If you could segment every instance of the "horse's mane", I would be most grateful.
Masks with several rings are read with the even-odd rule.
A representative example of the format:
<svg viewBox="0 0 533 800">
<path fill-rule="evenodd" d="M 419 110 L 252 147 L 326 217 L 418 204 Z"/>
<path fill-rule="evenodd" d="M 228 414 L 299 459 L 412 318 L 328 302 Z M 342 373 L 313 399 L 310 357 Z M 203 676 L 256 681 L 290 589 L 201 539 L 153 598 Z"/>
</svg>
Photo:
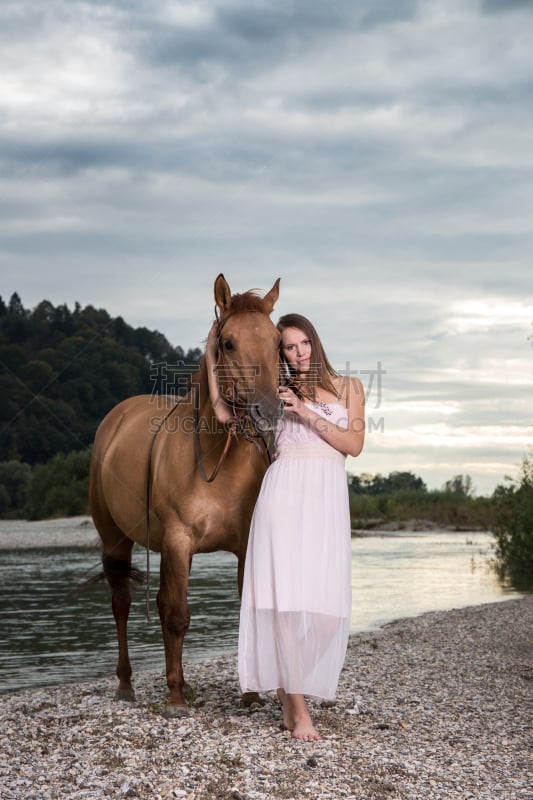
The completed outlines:
<svg viewBox="0 0 533 800">
<path fill-rule="evenodd" d="M 245 292 L 245 293 L 232 295 L 231 301 L 231 314 L 236 313 L 249 311 L 266 313 L 263 304 L 263 298 L 259 295 L 257 290 L 253 289 Z"/>
</svg>

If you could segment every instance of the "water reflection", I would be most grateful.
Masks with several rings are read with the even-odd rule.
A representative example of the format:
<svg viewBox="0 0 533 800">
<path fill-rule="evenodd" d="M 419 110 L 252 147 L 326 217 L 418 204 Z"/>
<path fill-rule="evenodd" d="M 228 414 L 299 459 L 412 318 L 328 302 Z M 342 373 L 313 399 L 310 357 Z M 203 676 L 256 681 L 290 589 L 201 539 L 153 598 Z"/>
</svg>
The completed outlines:
<svg viewBox="0 0 533 800">
<path fill-rule="evenodd" d="M 0 691 L 113 676 L 116 664 L 115 629 L 110 607 L 110 593 L 106 584 L 98 585 L 83 593 L 73 593 L 73 589 L 100 570 L 99 555 L 95 550 L 57 549 L 5 551 L 1 553 L 0 573 L 3 646 L 0 656 Z M 423 533 L 402 532 L 394 535 L 373 535 L 353 540 L 353 600 L 352 631 L 369 630 L 395 618 L 415 615 L 423 612 L 495 601 L 517 594 L 501 586 L 489 564 L 493 539 L 489 534 Z M 193 560 L 189 597 L 192 619 L 184 650 L 185 663 L 236 650 L 239 607 L 236 579 L 236 558 L 223 552 L 199 556 Z M 158 586 L 158 556 L 151 557 L 151 623 L 146 617 L 144 588 L 136 591 L 130 619 L 129 636 L 134 673 L 143 669 L 164 670 L 163 648 L 155 598 Z M 137 549 L 136 565 L 144 570 L 143 552 Z"/>
<path fill-rule="evenodd" d="M 498 601 L 518 594 L 509 587 L 502 585 L 493 566 L 494 547 L 492 535 L 478 532 L 405 532 L 356 538 L 352 541 L 352 584 L 353 588 L 352 631 L 361 631 L 374 629 L 395 618 L 415 615 L 432 610 L 443 610 Z"/>
<path fill-rule="evenodd" d="M 0 691 L 32 686 L 89 679 L 114 674 L 117 656 L 115 627 L 110 604 L 110 590 L 104 582 L 80 593 L 73 590 L 90 577 L 101 572 L 99 557 L 95 551 L 55 549 L 8 551 L 2 553 L 0 572 L 4 647 L 0 655 Z M 184 646 L 184 661 L 200 660 L 235 649 L 239 607 L 236 579 L 236 559 L 227 552 L 195 558 L 191 575 L 189 598 L 192 621 Z M 147 620 L 144 588 L 135 591 L 129 622 L 130 657 L 134 671 L 145 669 L 165 669 L 161 632 L 155 599 L 158 588 L 159 556 L 151 556 L 151 621 Z M 135 560 L 140 569 L 145 568 L 140 549 Z"/>
</svg>

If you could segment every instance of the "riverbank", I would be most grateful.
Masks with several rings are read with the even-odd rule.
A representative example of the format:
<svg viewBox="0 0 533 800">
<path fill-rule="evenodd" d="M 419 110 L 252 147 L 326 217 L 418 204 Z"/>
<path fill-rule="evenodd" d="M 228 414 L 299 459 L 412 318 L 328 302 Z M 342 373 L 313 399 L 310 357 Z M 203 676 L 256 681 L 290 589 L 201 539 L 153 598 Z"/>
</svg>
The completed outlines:
<svg viewBox="0 0 533 800">
<path fill-rule="evenodd" d="M 487 531 L 483 527 L 474 525 L 464 526 L 457 524 L 443 524 L 427 519 L 416 518 L 387 520 L 380 518 L 369 517 L 365 519 L 359 519 L 357 525 L 352 528 L 352 536 L 357 535 L 371 535 L 376 533 L 409 531 L 420 532 L 434 532 L 443 531 L 450 532 Z"/>
<path fill-rule="evenodd" d="M 168 721 L 159 713 L 167 693 L 163 675 L 149 672 L 134 675 L 137 697 L 135 705 L 113 701 L 114 679 L 0 696 L 0 780 L 5 800 L 99 800 L 107 797 L 202 800 L 285 800 L 307 798 L 314 800 L 468 800 L 530 800 L 533 777 L 530 762 L 533 596 L 446 612 L 436 612 L 392 623 L 376 632 L 352 636 L 335 706 L 312 705 L 313 715 L 324 740 L 302 744 L 280 729 L 280 708 L 274 697 L 265 694 L 265 705 L 252 711 L 240 708 L 234 655 L 187 667 L 187 677 L 196 693 L 189 718 Z"/>
<path fill-rule="evenodd" d="M 100 548 L 98 533 L 90 516 L 78 516 L 76 517 L 34 521 L 18 520 L 0 520 L 0 550 L 48 548 L 59 547 Z M 431 531 L 451 531 L 464 532 L 463 529 L 451 526 L 444 526 L 425 520 L 413 519 L 406 521 L 385 521 L 373 518 L 364 521 L 363 527 L 352 528 L 352 536 L 363 536 L 401 532 L 406 530 L 418 532 Z"/>
<path fill-rule="evenodd" d="M 65 547 L 99 548 L 99 538 L 90 515 L 64 518 L 32 521 L 20 520 L 0 520 L 0 550 Z"/>
</svg>

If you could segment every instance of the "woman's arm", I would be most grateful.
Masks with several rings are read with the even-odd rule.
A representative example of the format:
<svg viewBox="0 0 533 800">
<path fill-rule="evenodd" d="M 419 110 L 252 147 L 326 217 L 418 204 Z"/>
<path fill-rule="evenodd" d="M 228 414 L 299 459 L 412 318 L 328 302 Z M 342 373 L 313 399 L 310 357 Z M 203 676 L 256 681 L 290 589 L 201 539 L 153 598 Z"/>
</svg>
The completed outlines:
<svg viewBox="0 0 533 800">
<path fill-rule="evenodd" d="M 217 420 L 223 424 L 234 418 L 232 413 L 220 394 L 217 376 L 217 367 L 216 363 L 217 359 L 216 345 L 217 339 L 217 324 L 215 321 L 210 330 L 206 344 L 205 357 L 207 371 L 210 396 L 213 407 Z"/>
<path fill-rule="evenodd" d="M 363 387 L 358 378 L 347 379 L 344 388 L 344 401 L 346 405 L 346 417 L 340 424 L 331 422 L 305 405 L 305 400 L 298 398 L 289 387 L 281 387 L 279 391 L 280 399 L 284 402 L 286 410 L 294 413 L 330 445 L 345 455 L 358 456 L 363 448 L 365 432 L 365 400 Z"/>
</svg>

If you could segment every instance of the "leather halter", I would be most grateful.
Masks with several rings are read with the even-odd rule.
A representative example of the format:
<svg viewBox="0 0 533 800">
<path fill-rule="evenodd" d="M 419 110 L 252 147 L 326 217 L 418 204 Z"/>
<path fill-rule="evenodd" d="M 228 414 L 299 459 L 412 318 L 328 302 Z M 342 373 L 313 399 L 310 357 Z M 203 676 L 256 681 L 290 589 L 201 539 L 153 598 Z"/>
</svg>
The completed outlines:
<svg viewBox="0 0 533 800">
<path fill-rule="evenodd" d="M 261 439 L 269 464 L 272 460 L 264 435 L 255 430 L 249 411 L 249 405 L 233 395 L 230 400 L 225 397 L 224 402 L 232 407 L 233 417 L 224 424 L 228 430 L 228 435 L 224 451 L 219 460 L 223 460 L 231 442 L 231 437 L 235 438 L 239 435 L 251 442 L 261 451 L 261 447 L 256 440 Z M 224 350 L 221 339 L 222 330 L 228 320 L 235 312 L 230 312 L 223 318 L 219 318 L 217 306 L 215 308 L 215 316 L 218 324 L 217 337 L 217 369 L 220 364 L 225 365 Z M 199 447 L 198 414 L 198 405 L 196 402 L 194 406 L 195 414 L 195 437 L 198 441 L 197 458 L 203 477 L 205 472 L 200 464 L 201 458 Z M 219 469 L 219 465 L 217 464 L 215 476 Z"/>
</svg>

